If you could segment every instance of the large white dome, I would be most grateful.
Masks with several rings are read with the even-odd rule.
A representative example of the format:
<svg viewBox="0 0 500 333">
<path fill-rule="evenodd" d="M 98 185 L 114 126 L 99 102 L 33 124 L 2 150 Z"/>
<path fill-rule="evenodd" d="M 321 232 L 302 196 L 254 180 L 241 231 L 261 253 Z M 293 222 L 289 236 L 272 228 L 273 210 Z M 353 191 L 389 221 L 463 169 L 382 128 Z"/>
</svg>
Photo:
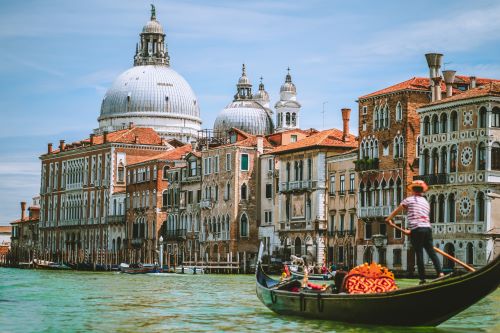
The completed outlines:
<svg viewBox="0 0 500 333">
<path fill-rule="evenodd" d="M 102 102 L 101 113 L 98 119 L 100 128 L 104 130 L 116 130 L 132 122 L 137 126 L 154 128 L 161 135 L 167 137 L 174 137 L 186 140 L 183 136 L 194 137 L 201 128 L 201 122 L 199 108 L 196 96 L 186 80 L 170 67 L 159 65 L 147 65 L 145 66 L 136 66 L 122 73 L 114 82 L 107 92 Z"/>
</svg>

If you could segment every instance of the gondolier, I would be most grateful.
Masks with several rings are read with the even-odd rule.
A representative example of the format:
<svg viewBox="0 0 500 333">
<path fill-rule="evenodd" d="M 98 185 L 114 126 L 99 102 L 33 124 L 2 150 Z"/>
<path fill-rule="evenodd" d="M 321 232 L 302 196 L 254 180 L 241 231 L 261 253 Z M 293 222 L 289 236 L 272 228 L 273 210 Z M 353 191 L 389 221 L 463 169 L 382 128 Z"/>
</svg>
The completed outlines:
<svg viewBox="0 0 500 333">
<path fill-rule="evenodd" d="M 423 249 L 425 249 L 434 266 L 437 273 L 440 277 L 444 275 L 441 269 L 441 265 L 438 259 L 433 247 L 432 230 L 429 217 L 430 208 L 429 204 L 422 194 L 428 190 L 427 184 L 423 181 L 419 180 L 415 180 L 407 186 L 412 195 L 404 199 L 401 203 L 386 219 L 386 223 L 393 227 L 396 227 L 392 219 L 405 210 L 407 211 L 408 226 L 410 231 L 406 233 L 410 236 L 411 243 L 415 251 L 420 283 L 425 283 L 425 270 L 423 256 Z"/>
</svg>

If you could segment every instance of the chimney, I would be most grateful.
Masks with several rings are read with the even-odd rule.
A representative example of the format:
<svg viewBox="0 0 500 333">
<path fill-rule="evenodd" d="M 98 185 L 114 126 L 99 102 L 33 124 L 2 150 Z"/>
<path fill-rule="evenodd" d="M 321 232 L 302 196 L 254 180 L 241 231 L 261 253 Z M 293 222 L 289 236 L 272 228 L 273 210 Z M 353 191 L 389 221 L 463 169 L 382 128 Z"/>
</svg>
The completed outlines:
<svg viewBox="0 0 500 333">
<path fill-rule="evenodd" d="M 138 141 L 138 137 L 136 134 L 134 137 L 134 143 L 138 143 L 139 139 Z"/>
<path fill-rule="evenodd" d="M 52 143 L 48 143 L 47 146 L 47 154 L 51 154 L 52 153 L 52 149 L 53 145 Z"/>
<path fill-rule="evenodd" d="M 256 140 L 257 138 L 257 152 L 260 154 L 264 153 L 263 152 L 263 145 L 264 147 L 263 136 L 261 135 L 257 135 Z"/>
<path fill-rule="evenodd" d="M 196 141 L 192 141 L 190 142 L 191 144 L 192 151 L 195 151 L 196 149 Z"/>
<path fill-rule="evenodd" d="M 476 78 L 475 76 L 471 76 L 470 79 L 470 89 L 472 89 L 476 88 Z"/>
<path fill-rule="evenodd" d="M 60 140 L 60 143 L 59 148 L 62 153 L 65 149 L 65 140 Z"/>
<path fill-rule="evenodd" d="M 432 80 L 434 84 L 434 101 L 440 101 L 442 98 L 442 93 L 441 86 L 442 78 L 440 77 L 434 77 Z"/>
<path fill-rule="evenodd" d="M 453 93 L 452 88 L 452 84 L 453 84 L 456 71 L 452 70 L 445 70 L 441 73 L 443 73 L 444 80 L 446 85 L 446 97 L 451 97 Z"/>
<path fill-rule="evenodd" d="M 103 143 L 107 143 L 108 141 L 108 131 L 104 131 L 103 134 Z"/>
<path fill-rule="evenodd" d="M 22 202 L 20 203 L 21 207 L 21 220 L 24 220 L 25 219 L 26 203 L 27 202 Z"/>
<path fill-rule="evenodd" d="M 96 134 L 92 133 L 90 135 L 90 145 L 94 145 L 94 139 L 95 135 Z"/>
<path fill-rule="evenodd" d="M 437 100 L 438 96 L 436 96 L 437 89 L 435 87 L 435 83 L 433 79 L 437 77 L 440 77 L 440 69 L 442 64 L 442 60 L 443 54 L 435 53 L 427 53 L 429 54 L 425 54 L 429 69 L 429 73 L 431 81 L 431 101 L 433 101 Z M 440 95 L 439 98 L 440 100 Z"/>
<path fill-rule="evenodd" d="M 343 133 L 342 140 L 345 141 L 346 141 L 347 136 L 349 133 L 349 124 L 351 109 L 347 108 L 342 108 L 341 110 L 342 114 L 343 126 Z"/>
</svg>

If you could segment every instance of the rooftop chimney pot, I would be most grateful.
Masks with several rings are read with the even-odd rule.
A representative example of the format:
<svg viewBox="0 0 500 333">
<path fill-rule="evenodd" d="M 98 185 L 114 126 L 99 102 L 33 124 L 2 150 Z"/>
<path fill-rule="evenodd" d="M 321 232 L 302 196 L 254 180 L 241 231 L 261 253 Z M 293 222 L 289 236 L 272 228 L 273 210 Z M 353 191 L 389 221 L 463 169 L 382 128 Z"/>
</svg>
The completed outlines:
<svg viewBox="0 0 500 333">
<path fill-rule="evenodd" d="M 451 97 L 453 93 L 452 86 L 455 77 L 456 71 L 452 70 L 446 70 L 442 72 L 446 86 L 446 97 Z"/>
<path fill-rule="evenodd" d="M 342 114 L 343 126 L 343 133 L 342 140 L 345 141 L 349 133 L 349 124 L 351 109 L 349 108 L 342 108 L 341 110 Z"/>
<path fill-rule="evenodd" d="M 474 76 L 471 76 L 470 79 L 470 88 L 472 89 L 476 88 L 476 82 L 477 84 L 476 79 L 478 79 Z"/>
<path fill-rule="evenodd" d="M 94 145 L 94 139 L 95 135 L 96 134 L 92 133 L 90 135 L 90 145 Z"/>
<path fill-rule="evenodd" d="M 440 69 L 442 64 L 442 60 L 443 54 L 437 53 L 427 53 L 429 54 L 425 54 L 425 55 L 429 69 L 429 73 L 431 89 L 431 101 L 434 101 L 438 99 L 438 96 L 436 96 L 436 92 L 435 83 L 433 79 L 441 76 L 440 73 Z M 440 100 L 441 96 L 439 96 Z"/>
<path fill-rule="evenodd" d="M 261 135 L 257 135 L 256 140 L 257 138 L 257 152 L 260 154 L 264 153 L 263 152 L 263 145 L 264 147 L 263 140 L 263 136 Z"/>
<path fill-rule="evenodd" d="M 65 140 L 60 140 L 60 143 L 59 148 L 62 153 L 65 149 Z"/>
<path fill-rule="evenodd" d="M 48 143 L 47 146 L 47 153 L 50 154 L 52 153 L 53 145 L 52 143 Z"/>
<path fill-rule="evenodd" d="M 26 206 L 26 202 L 22 201 L 24 202 L 20 202 L 21 208 L 21 220 L 24 220 L 25 218 Z"/>
<path fill-rule="evenodd" d="M 103 143 L 107 143 L 108 141 L 108 131 L 104 131 L 103 134 Z"/>
</svg>

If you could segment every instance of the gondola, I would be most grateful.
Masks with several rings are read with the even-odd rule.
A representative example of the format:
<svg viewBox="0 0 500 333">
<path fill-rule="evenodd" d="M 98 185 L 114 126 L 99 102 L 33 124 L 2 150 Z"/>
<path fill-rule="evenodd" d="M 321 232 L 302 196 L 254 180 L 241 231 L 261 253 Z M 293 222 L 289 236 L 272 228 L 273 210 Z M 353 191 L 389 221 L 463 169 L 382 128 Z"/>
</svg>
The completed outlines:
<svg viewBox="0 0 500 333">
<path fill-rule="evenodd" d="M 334 276 L 330 273 L 326 273 L 328 274 L 308 274 L 308 278 L 309 280 L 324 281 L 329 280 L 333 280 Z M 298 272 L 290 271 L 291 275 L 294 279 L 298 279 L 300 280 L 304 278 L 304 274 L 302 272 Z"/>
<path fill-rule="evenodd" d="M 355 295 L 342 293 L 335 294 L 329 289 L 323 292 L 302 290 L 298 292 L 289 291 L 291 286 L 301 284 L 297 279 L 281 283 L 271 278 L 265 274 L 259 261 L 256 273 L 256 292 L 259 299 L 271 310 L 281 315 L 295 315 L 303 317 L 359 324 L 396 326 L 436 326 L 454 316 L 479 301 L 497 288 L 500 282 L 500 255 L 492 261 L 476 271 L 457 276 L 451 274 L 427 284 L 384 293 L 360 294 Z"/>
</svg>

